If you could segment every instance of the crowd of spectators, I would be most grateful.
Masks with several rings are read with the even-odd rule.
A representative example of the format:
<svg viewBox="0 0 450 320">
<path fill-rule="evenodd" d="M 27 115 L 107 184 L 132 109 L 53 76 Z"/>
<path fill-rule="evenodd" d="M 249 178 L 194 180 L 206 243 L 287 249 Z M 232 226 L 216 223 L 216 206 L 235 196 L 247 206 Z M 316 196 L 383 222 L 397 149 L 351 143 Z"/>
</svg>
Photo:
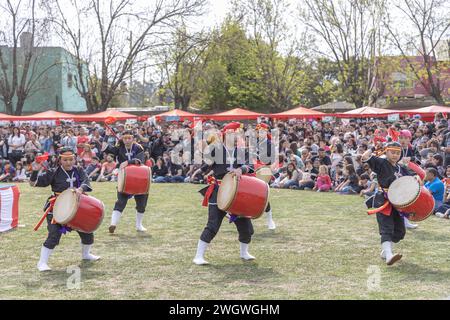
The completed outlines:
<svg viewBox="0 0 450 320">
<path fill-rule="evenodd" d="M 436 114 L 434 121 L 425 122 L 417 118 L 405 119 L 392 123 L 384 119 L 362 119 L 344 120 L 340 119 L 330 122 L 295 120 L 279 121 L 264 118 L 259 120 L 269 123 L 272 129 L 279 129 L 279 146 L 278 162 L 271 165 L 273 176 L 270 186 L 276 188 L 307 190 L 318 192 L 334 192 L 345 195 L 357 195 L 369 197 L 378 190 L 377 177 L 361 159 L 362 154 L 371 147 L 380 148 L 383 143 L 394 139 L 402 144 L 403 155 L 427 170 L 427 183 L 436 185 L 436 179 L 444 185 L 444 192 L 440 204 L 450 203 L 448 194 L 450 182 L 450 136 L 449 123 L 442 114 Z M 103 141 L 115 146 L 117 138 L 130 124 L 116 123 L 112 128 L 115 134 L 100 123 L 79 124 L 75 123 L 65 123 L 57 126 L 38 125 L 0 126 L 0 182 L 22 182 L 27 180 L 31 173 L 31 164 L 37 156 L 48 154 L 47 166 L 51 168 L 58 165 L 56 153 L 59 147 L 70 147 L 76 152 L 78 165 L 83 167 L 92 181 L 103 182 L 117 180 L 118 165 L 114 156 L 102 152 Z M 153 183 L 202 183 L 206 181 L 205 173 L 201 168 L 202 164 L 176 163 L 172 161 L 171 152 L 177 144 L 184 143 L 182 135 L 178 136 L 172 133 L 179 128 L 193 129 L 189 122 L 166 123 L 156 124 L 146 121 L 131 124 L 137 143 L 141 144 L 145 151 L 145 164 L 152 167 Z M 204 128 L 216 128 L 220 129 L 221 125 L 212 121 L 204 121 Z M 245 124 L 246 128 L 255 127 L 254 121 Z M 441 215 L 448 216 L 445 210 Z"/>
</svg>

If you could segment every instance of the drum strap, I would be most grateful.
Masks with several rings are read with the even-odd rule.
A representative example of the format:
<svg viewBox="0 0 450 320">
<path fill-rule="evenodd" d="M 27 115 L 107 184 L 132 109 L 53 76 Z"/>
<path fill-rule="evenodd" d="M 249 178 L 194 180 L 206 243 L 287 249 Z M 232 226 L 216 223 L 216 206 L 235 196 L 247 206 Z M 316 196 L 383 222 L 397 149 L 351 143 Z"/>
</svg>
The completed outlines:
<svg viewBox="0 0 450 320">
<path fill-rule="evenodd" d="M 202 206 L 207 207 L 209 202 L 209 200 L 216 187 L 216 186 L 220 185 L 221 181 L 219 180 L 218 180 L 212 176 L 209 176 L 207 180 L 207 182 L 209 186 L 205 194 L 202 204 Z"/>
<path fill-rule="evenodd" d="M 40 227 L 46 218 L 50 211 L 51 212 L 53 210 L 54 204 L 56 200 L 59 193 L 55 193 L 55 195 L 51 197 L 48 201 L 49 204 L 43 215 L 33 229 L 35 231 L 37 231 Z M 52 222 L 53 224 L 53 221 Z"/>
<path fill-rule="evenodd" d="M 387 216 L 389 216 L 391 213 L 392 207 L 389 201 L 387 199 L 384 204 L 381 207 L 370 210 L 367 211 L 368 215 L 371 215 L 377 213 L 381 213 Z"/>
</svg>

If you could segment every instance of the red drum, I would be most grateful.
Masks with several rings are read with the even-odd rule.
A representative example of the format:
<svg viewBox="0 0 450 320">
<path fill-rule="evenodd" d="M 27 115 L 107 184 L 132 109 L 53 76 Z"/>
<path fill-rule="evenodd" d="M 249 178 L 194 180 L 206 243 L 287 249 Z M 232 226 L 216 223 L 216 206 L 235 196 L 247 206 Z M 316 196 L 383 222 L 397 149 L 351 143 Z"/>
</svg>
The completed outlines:
<svg viewBox="0 0 450 320">
<path fill-rule="evenodd" d="M 222 180 L 218 191 L 217 200 L 218 209 L 231 213 L 235 215 L 242 216 L 254 219 L 260 217 L 264 212 L 267 206 L 269 197 L 269 187 L 267 183 L 257 178 L 249 176 L 242 175 L 239 181 L 229 172 Z"/>
<path fill-rule="evenodd" d="M 93 197 L 83 194 L 79 196 L 75 193 L 73 189 L 67 189 L 58 196 L 53 207 L 53 216 L 55 221 L 59 224 L 66 225 L 72 229 L 86 233 L 93 233 L 100 225 L 104 216 L 104 204 L 99 200 Z"/>
<path fill-rule="evenodd" d="M 257 178 L 267 183 L 268 183 L 271 181 L 273 174 L 272 176 L 272 171 L 270 167 L 271 166 L 262 166 L 256 170 L 256 178 Z"/>
<path fill-rule="evenodd" d="M 410 214 L 409 219 L 413 221 L 421 221 L 429 217 L 433 213 L 435 202 L 432 195 L 425 187 L 421 186 L 415 178 L 411 176 L 404 176 L 394 181 L 390 186 L 388 192 L 388 198 L 394 207 L 400 211 Z"/>
<path fill-rule="evenodd" d="M 137 195 L 148 194 L 151 182 L 152 175 L 151 168 L 147 166 L 143 165 L 138 166 L 134 165 L 129 165 L 119 171 L 118 178 L 118 191 L 122 193 L 133 195 Z"/>
</svg>

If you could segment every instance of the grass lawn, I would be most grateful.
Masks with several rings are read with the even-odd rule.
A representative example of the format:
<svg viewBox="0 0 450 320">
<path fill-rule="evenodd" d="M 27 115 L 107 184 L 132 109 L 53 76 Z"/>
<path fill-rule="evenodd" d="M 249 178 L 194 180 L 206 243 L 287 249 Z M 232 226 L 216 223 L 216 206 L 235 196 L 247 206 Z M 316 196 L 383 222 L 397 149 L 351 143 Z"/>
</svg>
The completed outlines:
<svg viewBox="0 0 450 320">
<path fill-rule="evenodd" d="M 37 232 L 31 231 L 42 212 L 42 206 L 50 192 L 50 188 L 32 188 L 24 184 L 19 185 L 21 192 L 19 222 L 22 227 L 0 235 L 0 299 L 421 299 L 447 299 L 450 295 L 450 221 L 432 217 L 420 224 L 417 230 L 407 232 L 406 239 L 394 248 L 405 256 L 398 264 L 388 268 L 379 257 L 380 249 L 378 230 L 375 217 L 366 214 L 362 199 L 356 196 L 344 196 L 306 191 L 271 190 L 271 201 L 277 229 L 273 233 L 266 229 L 264 217 L 254 221 L 255 233 L 249 251 L 258 258 L 252 262 L 242 262 L 239 257 L 239 247 L 236 228 L 225 220 L 219 233 L 208 249 L 206 258 L 211 264 L 207 266 L 196 266 L 192 262 L 199 236 L 206 223 L 207 210 L 201 206 L 200 186 L 187 184 L 153 184 L 144 223 L 149 232 L 137 233 L 134 228 L 135 215 L 133 198 L 130 202 L 114 235 L 107 234 L 111 213 L 115 200 L 115 183 L 95 184 L 92 195 L 102 200 L 106 207 L 105 220 L 95 235 L 96 239 L 92 252 L 103 257 L 98 263 L 81 262 L 79 236 L 74 232 L 64 236 L 49 261 L 52 271 L 47 273 L 39 273 L 36 268 L 40 248 L 46 235 L 45 225 Z M 67 272 L 67 267 L 79 266 L 81 270 L 81 289 L 67 289 L 67 283 L 72 274 Z"/>
</svg>

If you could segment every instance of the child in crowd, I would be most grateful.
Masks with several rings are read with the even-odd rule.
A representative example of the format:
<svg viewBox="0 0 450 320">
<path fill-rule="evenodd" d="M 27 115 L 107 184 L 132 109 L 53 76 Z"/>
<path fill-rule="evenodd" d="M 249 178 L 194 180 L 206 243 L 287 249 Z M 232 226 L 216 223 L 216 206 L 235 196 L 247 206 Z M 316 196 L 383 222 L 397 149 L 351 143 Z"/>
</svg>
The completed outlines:
<svg viewBox="0 0 450 320">
<path fill-rule="evenodd" d="M 315 186 L 313 190 L 317 191 L 318 192 L 327 192 L 331 190 L 332 186 L 332 182 L 330 177 L 328 174 L 328 167 L 325 165 L 321 165 L 319 168 L 319 174 L 316 181 Z"/>
</svg>

